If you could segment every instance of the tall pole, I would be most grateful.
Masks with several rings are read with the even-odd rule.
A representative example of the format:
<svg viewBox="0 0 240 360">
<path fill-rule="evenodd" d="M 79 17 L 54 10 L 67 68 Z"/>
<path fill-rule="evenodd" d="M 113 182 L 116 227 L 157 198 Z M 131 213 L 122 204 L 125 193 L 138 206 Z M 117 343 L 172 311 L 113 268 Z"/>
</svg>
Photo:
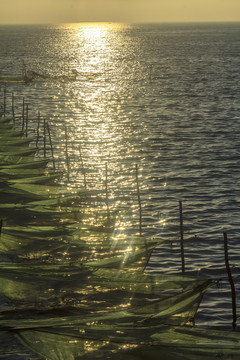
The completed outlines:
<svg viewBox="0 0 240 360">
<path fill-rule="evenodd" d="M 84 178 L 84 186 L 85 190 L 87 189 L 86 174 L 86 170 L 84 166 L 82 154 L 81 147 L 81 145 L 79 145 L 79 152 L 81 165 Z"/>
<path fill-rule="evenodd" d="M 44 118 L 43 133 L 43 139 L 44 145 L 43 143 L 44 147 L 44 158 L 46 158 L 46 121 Z"/>
<path fill-rule="evenodd" d="M 25 117 L 25 100 L 23 96 L 22 111 L 22 131 L 24 131 L 24 127 Z"/>
<path fill-rule="evenodd" d="M 15 124 L 15 101 L 14 92 L 12 92 L 12 113 L 13 121 Z"/>
<path fill-rule="evenodd" d="M 181 253 L 182 270 L 182 274 L 186 273 L 185 272 L 185 267 L 184 250 L 184 243 L 183 226 L 183 216 L 182 205 L 182 201 L 179 201 L 179 205 L 180 221 L 180 237 Z"/>
<path fill-rule="evenodd" d="M 135 173 L 136 177 L 137 193 L 138 202 L 139 208 L 139 235 L 142 236 L 142 209 L 140 193 L 139 185 L 138 174 L 138 165 L 136 164 L 135 168 L 136 172 Z"/>
<path fill-rule="evenodd" d="M 108 188 L 108 167 L 106 162 L 105 167 L 105 183 L 106 199 L 107 215 L 107 224 L 109 225 L 110 216 L 109 209 L 109 203 Z"/>
<path fill-rule="evenodd" d="M 66 157 L 67 173 L 67 180 L 69 181 L 70 168 L 69 163 L 68 148 L 68 135 L 67 128 L 65 125 L 65 145 L 66 143 L 65 150 Z"/>
<path fill-rule="evenodd" d="M 37 127 L 37 131 L 36 144 L 36 148 L 38 145 L 40 133 L 40 111 L 38 111 Z"/>
<path fill-rule="evenodd" d="M 4 97 L 3 101 L 4 99 L 3 103 L 4 101 L 3 106 L 3 115 L 5 119 L 6 115 L 6 85 L 4 88 Z"/>
<path fill-rule="evenodd" d="M 46 124 L 47 128 L 49 139 L 51 151 L 52 156 L 53 168 L 56 169 L 55 164 L 55 162 L 53 150 L 52 140 L 50 131 L 50 127 L 47 121 Z"/>
<path fill-rule="evenodd" d="M 223 233 L 224 237 L 224 245 L 225 259 L 225 263 L 229 281 L 231 287 L 232 295 L 232 315 L 233 319 L 232 326 L 234 330 L 236 327 L 237 316 L 236 311 L 236 296 L 235 287 L 231 272 L 229 264 L 228 253 L 228 244 L 227 233 L 225 232 Z"/>
<path fill-rule="evenodd" d="M 28 102 L 26 105 L 26 128 L 25 133 L 26 131 L 26 138 L 28 135 Z"/>
</svg>

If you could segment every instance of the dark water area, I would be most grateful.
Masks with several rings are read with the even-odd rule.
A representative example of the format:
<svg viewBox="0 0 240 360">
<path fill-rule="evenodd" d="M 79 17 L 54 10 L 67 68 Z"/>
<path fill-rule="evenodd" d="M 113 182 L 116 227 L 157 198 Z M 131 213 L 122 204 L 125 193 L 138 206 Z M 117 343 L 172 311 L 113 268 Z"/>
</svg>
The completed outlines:
<svg viewBox="0 0 240 360">
<path fill-rule="evenodd" d="M 199 326 L 231 326 L 231 295 L 224 264 L 223 231 L 227 231 L 229 242 L 229 256 L 237 291 L 237 305 L 240 300 L 240 252 L 239 229 L 240 189 L 240 23 L 190 24 L 72 24 L 41 26 L 0 26 L 0 76 L 22 76 L 23 65 L 38 74 L 30 83 L 0 83 L 2 96 L 5 85 L 8 94 L 7 107 L 11 114 L 11 92 L 15 93 L 16 116 L 21 116 L 22 97 L 29 105 L 29 130 L 36 133 L 37 115 L 41 111 L 41 119 L 47 119 L 51 127 L 55 155 L 59 169 L 65 168 L 64 128 L 68 127 L 70 163 L 70 183 L 79 187 L 83 186 L 83 175 L 80 170 L 79 147 L 88 172 L 87 179 L 89 189 L 104 190 L 105 163 L 108 164 L 108 179 L 111 209 L 121 209 L 123 213 L 121 220 L 121 231 L 137 233 L 138 210 L 135 176 L 135 163 L 139 165 L 139 180 L 143 211 L 143 235 L 159 237 L 165 240 L 164 244 L 155 250 L 148 267 L 149 271 L 157 271 L 167 273 L 181 273 L 179 235 L 179 201 L 183 201 L 186 273 L 190 275 L 202 274 L 223 280 L 220 287 L 214 286 L 205 295 L 196 320 Z"/>
</svg>

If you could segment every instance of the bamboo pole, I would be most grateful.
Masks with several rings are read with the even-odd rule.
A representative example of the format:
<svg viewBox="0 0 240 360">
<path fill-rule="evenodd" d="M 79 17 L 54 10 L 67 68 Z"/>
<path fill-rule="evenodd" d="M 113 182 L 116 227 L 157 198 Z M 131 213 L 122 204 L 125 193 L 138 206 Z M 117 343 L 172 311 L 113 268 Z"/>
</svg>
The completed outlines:
<svg viewBox="0 0 240 360">
<path fill-rule="evenodd" d="M 87 189 L 86 174 L 86 170 L 84 166 L 82 155 L 81 147 L 79 144 L 79 153 L 81 165 L 83 173 L 84 179 L 84 186 L 85 190 Z"/>
<path fill-rule="evenodd" d="M 69 162 L 68 149 L 68 133 L 66 125 L 65 127 L 65 146 L 66 144 L 65 149 L 66 162 L 67 170 L 67 179 L 69 182 L 70 175 L 69 177 L 70 173 L 70 166 Z"/>
<path fill-rule="evenodd" d="M 14 92 L 12 92 L 12 113 L 13 121 L 15 124 L 15 101 Z"/>
<path fill-rule="evenodd" d="M 181 250 L 181 254 L 182 270 L 182 274 L 186 273 L 185 272 L 185 267 L 184 250 L 184 241 L 183 220 L 182 203 L 182 201 L 179 201 L 179 205 L 180 221 L 180 238 Z"/>
<path fill-rule="evenodd" d="M 5 119 L 6 116 L 6 86 L 4 87 L 3 102 L 3 115 Z"/>
<path fill-rule="evenodd" d="M 105 167 L 105 185 L 106 199 L 107 215 L 107 224 L 109 224 L 110 219 L 109 204 L 109 199 L 108 184 L 108 167 L 106 162 Z"/>
<path fill-rule="evenodd" d="M 36 148 L 38 146 L 40 131 L 40 111 L 38 111 L 37 127 L 37 131 L 36 144 Z"/>
<path fill-rule="evenodd" d="M 52 157 L 53 166 L 54 170 L 56 169 L 55 164 L 55 162 L 53 150 L 52 140 L 50 131 L 50 127 L 48 123 L 49 122 L 46 122 L 47 130 L 48 132 L 50 145 Z"/>
<path fill-rule="evenodd" d="M 139 185 L 138 174 L 138 166 L 136 163 L 135 168 L 136 181 L 137 189 L 137 194 L 139 209 L 139 235 L 142 236 L 142 209 L 140 193 Z"/>
<path fill-rule="evenodd" d="M 22 111 L 22 131 L 24 131 L 25 116 L 25 100 L 23 96 Z"/>
<path fill-rule="evenodd" d="M 43 146 L 44 154 L 44 158 L 46 158 L 46 121 L 44 118 L 43 133 L 43 144 L 44 142 Z"/>
<path fill-rule="evenodd" d="M 28 119 L 29 121 L 28 114 L 28 103 L 26 103 L 26 125 L 25 129 L 26 127 L 25 134 L 27 138 L 28 135 Z"/>
<path fill-rule="evenodd" d="M 228 244 L 227 233 L 225 232 L 223 232 L 224 238 L 224 245 L 225 259 L 225 263 L 229 281 L 231 287 L 232 297 L 232 315 L 233 319 L 232 326 L 234 330 L 236 327 L 237 316 L 236 311 L 236 295 L 234 282 L 232 277 L 231 270 L 229 265 L 228 252 Z"/>
</svg>

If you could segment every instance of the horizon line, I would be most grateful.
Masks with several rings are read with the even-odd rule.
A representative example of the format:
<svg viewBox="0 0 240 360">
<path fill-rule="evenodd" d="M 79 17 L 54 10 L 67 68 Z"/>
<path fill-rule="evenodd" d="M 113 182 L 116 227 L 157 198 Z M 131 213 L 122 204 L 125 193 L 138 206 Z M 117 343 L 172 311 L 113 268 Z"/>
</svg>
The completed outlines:
<svg viewBox="0 0 240 360">
<path fill-rule="evenodd" d="M 94 24 L 94 23 L 98 24 L 102 23 L 109 24 L 162 24 L 200 24 L 209 23 L 207 24 L 214 23 L 240 23 L 240 20 L 209 20 L 187 21 L 181 21 L 183 20 L 175 21 L 131 21 L 133 22 L 127 21 L 90 21 L 84 20 L 86 21 L 68 22 L 70 21 L 62 22 L 44 22 L 26 23 L 22 22 L 16 23 L 0 23 L 0 26 L 7 25 L 7 26 L 16 25 L 50 25 L 71 24 Z"/>
</svg>

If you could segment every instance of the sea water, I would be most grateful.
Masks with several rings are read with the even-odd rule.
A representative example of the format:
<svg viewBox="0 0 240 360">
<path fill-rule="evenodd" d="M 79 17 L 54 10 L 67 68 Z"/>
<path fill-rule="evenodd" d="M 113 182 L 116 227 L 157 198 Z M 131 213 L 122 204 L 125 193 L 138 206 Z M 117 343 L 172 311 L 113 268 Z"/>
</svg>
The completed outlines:
<svg viewBox="0 0 240 360">
<path fill-rule="evenodd" d="M 217 283 L 205 295 L 196 319 L 198 326 L 231 326 L 231 294 L 224 263 L 223 232 L 227 232 L 229 243 L 229 259 L 237 289 L 237 305 L 240 300 L 240 220 L 240 23 L 147 24 L 84 23 L 78 24 L 0 26 L 0 76 L 21 76 L 24 71 L 34 71 L 35 77 L 30 83 L 1 83 L 1 96 L 5 86 L 7 93 L 7 109 L 11 114 L 11 93 L 15 96 L 16 117 L 21 118 L 22 99 L 29 104 L 29 131 L 35 133 L 39 111 L 41 120 L 46 119 L 50 125 L 57 167 L 66 169 L 65 154 L 65 127 L 67 127 L 70 164 L 69 183 L 82 188 L 84 179 L 80 159 L 80 152 L 87 174 L 87 187 L 103 193 L 103 199 L 96 198 L 95 205 L 104 206 L 105 172 L 107 163 L 108 175 L 109 203 L 111 210 L 121 210 L 120 227 L 116 231 L 138 233 L 138 205 L 135 170 L 137 163 L 139 170 L 139 183 L 143 217 L 143 235 L 161 238 L 165 242 L 155 250 L 147 270 L 168 273 L 181 273 L 181 261 L 179 237 L 179 201 L 182 201 L 183 209 L 185 263 L 186 274 L 213 277 Z"/>
</svg>

